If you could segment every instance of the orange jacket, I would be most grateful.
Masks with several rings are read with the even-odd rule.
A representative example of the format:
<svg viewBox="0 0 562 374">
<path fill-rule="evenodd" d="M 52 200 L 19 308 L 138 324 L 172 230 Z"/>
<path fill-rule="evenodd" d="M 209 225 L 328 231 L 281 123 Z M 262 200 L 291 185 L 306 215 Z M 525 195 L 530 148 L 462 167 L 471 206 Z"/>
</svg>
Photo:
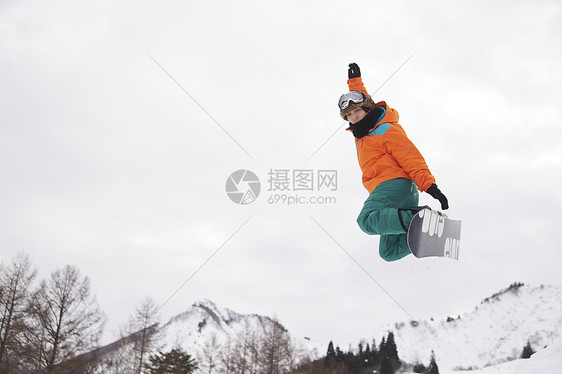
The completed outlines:
<svg viewBox="0 0 562 374">
<path fill-rule="evenodd" d="M 419 151 L 407 136 L 403 128 L 398 124 L 399 116 L 397 111 L 387 106 L 386 102 L 382 101 L 377 103 L 378 107 L 382 108 L 384 112 L 370 131 L 368 135 L 355 139 L 359 164 L 363 174 L 362 179 L 364 185 L 370 193 L 381 183 L 388 180 L 398 178 L 406 178 L 414 181 L 420 191 L 425 192 L 435 181 L 423 157 Z M 350 91 L 356 90 L 368 94 L 360 77 L 347 80 Z"/>
</svg>

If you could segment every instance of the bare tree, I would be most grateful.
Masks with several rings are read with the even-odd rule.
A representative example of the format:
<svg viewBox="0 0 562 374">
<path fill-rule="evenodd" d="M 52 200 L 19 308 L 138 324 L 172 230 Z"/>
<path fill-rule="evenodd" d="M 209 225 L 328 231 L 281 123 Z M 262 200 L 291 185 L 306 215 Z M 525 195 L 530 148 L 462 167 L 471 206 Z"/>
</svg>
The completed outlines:
<svg viewBox="0 0 562 374">
<path fill-rule="evenodd" d="M 260 327 L 256 328 L 247 323 L 244 328 L 238 332 L 234 338 L 230 338 L 221 344 L 216 334 L 211 335 L 209 339 L 205 341 L 198 353 L 199 373 L 204 374 L 218 373 L 223 374 L 287 374 L 296 369 L 303 354 L 302 350 L 291 338 L 287 330 L 277 320 L 264 319 Z"/>
<path fill-rule="evenodd" d="M 159 318 L 157 314 L 158 310 L 157 306 L 151 297 L 146 297 L 136 308 L 134 312 L 130 315 L 128 321 L 120 330 L 120 338 L 108 348 L 109 353 L 105 353 L 99 364 L 96 373 L 105 374 L 135 374 L 146 372 L 146 364 L 148 364 L 150 356 L 156 353 L 160 348 L 160 342 L 162 335 L 159 329 Z"/>
<path fill-rule="evenodd" d="M 232 362 L 233 360 L 233 372 L 236 374 L 254 374 L 258 372 L 259 354 L 259 342 L 261 339 L 257 331 L 253 330 L 246 321 L 245 329 L 237 334 L 235 341 L 235 345 L 233 349 Z"/>
<path fill-rule="evenodd" d="M 285 364 L 288 372 L 292 372 L 297 369 L 297 368 L 301 362 L 305 362 L 310 359 L 305 353 L 304 348 L 294 339 L 292 339 L 287 335 L 286 343 L 284 347 Z"/>
<path fill-rule="evenodd" d="M 138 374 L 142 372 L 144 365 L 148 362 L 149 356 L 157 350 L 157 344 L 161 337 L 158 333 L 159 322 L 158 311 L 158 307 L 155 302 L 151 297 L 146 297 L 142 303 L 137 307 L 133 315 L 130 316 L 128 325 L 125 331 L 127 331 L 131 342 L 130 348 L 132 351 L 132 356 L 133 360 L 132 365 L 133 373 Z"/>
<path fill-rule="evenodd" d="M 209 340 L 205 342 L 201 350 L 197 353 L 198 359 L 200 372 L 206 374 L 212 374 L 215 370 L 220 362 L 221 345 L 216 334 L 213 334 Z"/>
<path fill-rule="evenodd" d="M 31 266 L 31 262 L 27 256 L 21 253 L 12 259 L 12 263 L 5 265 L 4 263 L 0 264 L 0 373 L 13 371 L 13 367 L 17 364 L 16 355 L 18 358 L 21 348 L 19 339 L 26 328 L 25 324 L 26 308 L 29 300 L 31 284 L 37 273 Z"/>
<path fill-rule="evenodd" d="M 54 271 L 47 280 L 41 282 L 37 290 L 33 293 L 30 304 L 30 315 L 27 322 L 30 328 L 26 335 L 26 352 L 25 359 L 33 369 L 45 370 L 47 374 L 71 370 L 73 364 L 72 359 L 78 355 L 92 350 L 97 346 L 105 322 L 105 318 L 97 303 L 95 296 L 91 295 L 89 278 L 82 278 L 78 269 L 68 264 L 63 269 Z"/>
<path fill-rule="evenodd" d="M 226 341 L 223 346 L 221 352 L 220 360 L 222 365 L 221 374 L 234 374 L 234 360 L 235 346 L 236 342 L 229 336 L 228 336 Z"/>
<path fill-rule="evenodd" d="M 289 351 L 290 340 L 289 335 L 282 325 L 275 320 L 274 320 L 266 326 L 264 335 L 262 340 L 260 352 L 261 359 L 260 361 L 262 372 L 265 374 L 281 374 L 288 373 L 287 356 L 286 356 Z"/>
</svg>

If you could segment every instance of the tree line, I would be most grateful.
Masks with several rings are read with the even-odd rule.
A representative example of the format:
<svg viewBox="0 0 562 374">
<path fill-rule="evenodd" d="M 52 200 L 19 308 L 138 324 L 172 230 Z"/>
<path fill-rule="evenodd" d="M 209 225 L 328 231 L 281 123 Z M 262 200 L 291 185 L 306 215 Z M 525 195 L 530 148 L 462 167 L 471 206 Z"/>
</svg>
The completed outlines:
<svg viewBox="0 0 562 374">
<path fill-rule="evenodd" d="M 105 322 L 105 317 L 91 292 L 89 278 L 81 276 L 79 271 L 75 267 L 68 265 L 51 273 L 49 277 L 35 284 L 37 270 L 32 268 L 31 262 L 27 256 L 20 254 L 13 259 L 11 263 L 0 265 L 0 373 L 15 373 L 40 372 L 55 373 L 54 369 L 63 363 L 69 366 L 76 365 L 73 361 L 76 356 L 95 347 L 102 333 Z"/>
<path fill-rule="evenodd" d="M 109 346 L 100 347 L 99 342 L 107 319 L 90 288 L 89 278 L 82 275 L 75 266 L 68 265 L 54 271 L 45 279 L 37 281 L 37 272 L 27 255 L 20 253 L 9 262 L 0 262 L 0 374 L 40 373 L 53 374 L 99 374 L 111 373 L 128 374 L 193 373 L 197 366 L 195 360 L 180 348 L 175 348 L 168 352 L 155 351 L 158 335 L 157 308 L 153 300 L 148 298 L 140 304 L 122 329 L 120 341 Z"/>
<path fill-rule="evenodd" d="M 293 373 L 302 361 L 310 361 L 304 348 L 298 345 L 288 332 L 278 321 L 265 319 L 260 327 L 246 325 L 245 328 L 226 340 L 221 342 L 216 335 L 212 335 L 200 348 L 197 353 L 199 373 L 212 374 L 285 374 Z"/>
<path fill-rule="evenodd" d="M 37 272 L 27 255 L 20 253 L 9 262 L 0 262 L 0 374 L 40 373 L 53 374 L 191 374 L 357 374 L 370 373 L 391 374 L 406 364 L 401 362 L 392 331 L 383 337 L 380 344 L 360 342 L 356 349 L 345 352 L 330 342 L 325 357 L 313 360 L 307 356 L 306 350 L 295 342 L 284 327 L 276 321 L 264 318 L 260 326 L 247 326 L 236 334 L 222 341 L 216 336 L 212 336 L 190 355 L 178 346 L 164 350 L 157 305 L 151 297 L 145 298 L 133 312 L 121 329 L 119 340 L 101 348 L 99 344 L 106 322 L 106 318 L 90 288 L 90 281 L 75 266 L 67 265 L 54 271 L 42 280 L 37 280 Z M 409 367 L 414 373 L 439 374 L 433 351 L 428 365 L 417 363 Z M 526 359 L 534 352 L 528 341 L 521 356 Z"/>
<path fill-rule="evenodd" d="M 379 345 L 373 340 L 371 344 L 364 341 L 360 342 L 355 350 L 350 347 L 347 352 L 342 351 L 338 346 L 334 347 L 333 342 L 329 343 L 326 356 L 308 363 L 301 365 L 293 374 L 368 374 L 376 372 L 382 374 L 393 374 L 400 368 L 406 365 L 399 358 L 397 345 L 396 345 L 393 332 L 389 332 L 387 336 L 383 337 Z M 416 364 L 411 368 L 413 372 L 418 373 L 439 374 L 438 367 L 435 359 L 435 355 L 432 353 L 428 367 L 420 363 Z"/>
<path fill-rule="evenodd" d="M 303 359 L 304 350 L 298 347 L 285 328 L 275 320 L 264 318 L 260 326 L 248 326 L 237 334 L 226 341 L 220 341 L 217 336 L 213 336 L 201 345 L 193 357 L 178 346 L 163 351 L 164 340 L 161 331 L 157 305 L 151 297 L 145 298 L 131 314 L 128 320 L 120 329 L 119 338 L 116 342 L 101 347 L 99 343 L 107 319 L 91 290 L 89 278 L 82 275 L 75 266 L 69 265 L 54 271 L 43 280 L 37 280 L 38 272 L 27 255 L 20 253 L 9 261 L 0 263 L 0 374 L 40 373 L 53 374 L 181 374 L 196 373 L 263 374 L 291 373 Z"/>
</svg>

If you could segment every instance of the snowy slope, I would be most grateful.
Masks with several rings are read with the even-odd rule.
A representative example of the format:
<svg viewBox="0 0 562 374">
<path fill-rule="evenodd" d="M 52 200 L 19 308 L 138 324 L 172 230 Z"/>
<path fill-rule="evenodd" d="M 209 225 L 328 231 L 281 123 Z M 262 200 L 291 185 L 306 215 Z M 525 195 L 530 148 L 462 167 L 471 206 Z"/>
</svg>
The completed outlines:
<svg viewBox="0 0 562 374">
<path fill-rule="evenodd" d="M 237 336 L 247 331 L 262 331 L 276 322 L 273 319 L 255 314 L 240 314 L 229 309 L 218 306 L 210 300 L 203 300 L 193 304 L 187 311 L 173 318 L 161 328 L 166 348 L 172 348 L 178 345 L 191 354 L 196 354 L 214 335 L 219 343 L 224 344 L 230 339 L 234 340 Z M 319 356 L 320 347 L 305 339 L 300 339 L 295 342 L 313 357 Z"/>
<path fill-rule="evenodd" d="M 411 363 L 427 363 L 434 350 L 439 367 L 446 370 L 465 368 L 481 368 L 519 358 L 525 344 L 529 340 L 534 350 L 538 350 L 562 337 L 562 288 L 550 286 L 517 286 L 506 289 L 491 297 L 486 299 L 472 311 L 452 320 L 407 322 L 387 326 L 379 331 L 376 336 L 382 336 L 388 331 L 393 331 L 401 360 Z"/>
<path fill-rule="evenodd" d="M 440 370 L 440 374 L 469 374 L 473 373 L 484 374 L 562 374 L 562 338 L 551 345 L 538 351 L 529 359 L 520 359 L 472 371 L 461 371 Z"/>
<path fill-rule="evenodd" d="M 559 340 L 534 354 L 530 359 L 520 359 L 496 365 L 486 367 L 481 369 L 465 371 L 456 371 L 439 369 L 440 374 L 469 374 L 473 373 L 484 374 L 562 374 L 562 339 Z M 415 374 L 405 372 L 404 374 Z"/>
<path fill-rule="evenodd" d="M 530 359 L 526 360 L 520 360 L 512 374 L 557 374 L 562 373 L 562 339 L 544 349 L 539 351 L 532 355 Z"/>
<path fill-rule="evenodd" d="M 562 287 L 518 285 L 509 287 L 484 300 L 473 310 L 458 317 L 440 320 L 401 322 L 386 326 L 373 333 L 372 338 L 379 339 L 393 330 L 400 359 L 409 364 L 422 363 L 427 365 L 432 351 L 434 351 L 441 374 L 453 374 L 455 369 L 470 369 L 481 374 L 527 374 L 531 373 L 562 374 L 562 321 Z M 215 336 L 218 342 L 224 344 L 247 331 L 263 331 L 277 322 L 268 317 L 252 314 L 241 314 L 219 306 L 208 300 L 203 300 L 193 304 L 186 312 L 178 315 L 161 327 L 163 343 L 161 349 L 166 350 L 179 346 L 194 356 Z M 326 350 L 326 342 L 318 344 L 305 339 L 293 339 L 294 343 L 312 358 L 322 357 Z M 537 353 L 529 360 L 518 360 L 527 341 Z"/>
</svg>

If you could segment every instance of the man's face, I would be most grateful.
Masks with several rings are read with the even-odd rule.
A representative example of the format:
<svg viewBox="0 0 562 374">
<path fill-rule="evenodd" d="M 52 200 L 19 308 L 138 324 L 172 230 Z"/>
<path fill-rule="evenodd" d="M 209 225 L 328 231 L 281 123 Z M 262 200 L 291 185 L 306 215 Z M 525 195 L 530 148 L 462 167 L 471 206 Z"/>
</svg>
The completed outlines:
<svg viewBox="0 0 562 374">
<path fill-rule="evenodd" d="M 346 119 L 352 124 L 354 124 L 358 122 L 364 118 L 367 114 L 367 113 L 364 109 L 360 108 L 357 108 L 348 113 Z"/>
</svg>

